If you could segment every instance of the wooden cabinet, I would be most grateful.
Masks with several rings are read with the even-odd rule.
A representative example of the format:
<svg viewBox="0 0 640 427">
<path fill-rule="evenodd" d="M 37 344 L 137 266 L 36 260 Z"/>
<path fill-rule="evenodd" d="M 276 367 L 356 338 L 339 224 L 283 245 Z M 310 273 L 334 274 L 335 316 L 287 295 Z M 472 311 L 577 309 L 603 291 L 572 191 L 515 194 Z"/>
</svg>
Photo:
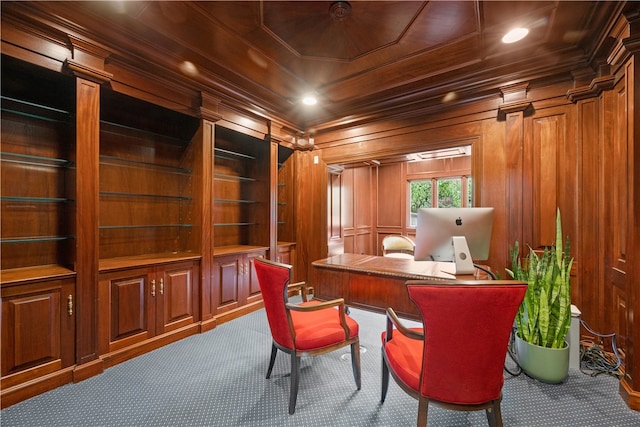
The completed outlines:
<svg viewBox="0 0 640 427">
<path fill-rule="evenodd" d="M 1 387 L 3 408 L 33 395 L 71 381 L 74 362 L 75 316 L 75 278 L 66 270 L 55 266 L 39 269 L 43 279 L 20 280 L 22 271 L 16 270 L 3 274 L 2 297 L 2 332 L 1 337 L 2 351 L 1 366 L 2 374 Z M 32 274 L 36 274 L 34 269 L 30 269 Z"/>
<path fill-rule="evenodd" d="M 253 259 L 266 257 L 268 248 L 264 247 L 236 246 L 230 246 L 223 248 L 218 248 L 214 257 L 212 278 L 213 286 L 217 291 L 216 300 L 216 311 L 218 317 L 230 316 L 234 317 L 247 311 L 262 301 L 259 284 L 253 266 Z"/>
<path fill-rule="evenodd" d="M 278 242 L 275 260 L 281 263 L 293 265 L 295 258 L 295 244 L 288 242 Z"/>
<path fill-rule="evenodd" d="M 2 407 L 69 381 L 75 360 L 75 273 L 73 269 L 75 258 L 75 228 L 74 223 L 77 201 L 73 188 L 75 177 L 75 146 L 73 118 L 75 111 L 73 79 L 2 56 L 1 137 L 0 218 L 1 224 L 0 249 L 2 312 L 1 335 Z"/>
<path fill-rule="evenodd" d="M 114 358 L 114 352 L 121 359 L 157 345 L 150 340 L 158 336 L 178 333 L 178 338 L 197 331 L 196 321 L 198 317 L 198 289 L 199 267 L 197 260 L 190 260 L 158 265 L 153 265 L 137 268 L 130 268 L 114 271 L 106 271 L 100 274 L 99 283 L 99 347 L 101 355 L 107 360 Z M 105 271 L 118 266 L 116 260 L 103 263 Z"/>
</svg>

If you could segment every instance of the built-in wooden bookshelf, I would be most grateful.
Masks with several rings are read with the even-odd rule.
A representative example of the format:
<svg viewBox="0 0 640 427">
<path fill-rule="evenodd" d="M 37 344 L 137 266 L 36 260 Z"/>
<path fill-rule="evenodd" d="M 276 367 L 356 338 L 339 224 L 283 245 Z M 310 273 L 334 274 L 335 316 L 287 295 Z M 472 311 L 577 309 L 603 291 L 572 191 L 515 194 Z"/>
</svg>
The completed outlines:
<svg viewBox="0 0 640 427">
<path fill-rule="evenodd" d="M 193 252 L 195 248 L 189 246 L 189 235 L 193 226 L 191 173 L 193 157 L 188 155 L 190 140 L 199 124 L 197 119 L 110 91 L 104 90 L 101 96 L 100 151 L 100 210 L 99 214 L 100 250 L 100 259 L 158 253 Z"/>
<path fill-rule="evenodd" d="M 261 307 L 261 291 L 251 261 L 259 256 L 290 263 L 294 247 L 293 171 L 287 162 L 294 150 L 273 143 L 265 120 L 254 117 L 250 128 L 238 125 L 247 117 L 233 110 L 220 111 L 220 121 L 198 118 L 198 111 L 175 110 L 116 91 L 109 84 L 97 83 L 80 75 L 54 71 L 2 56 L 1 220 L 2 350 L 2 407 L 68 382 L 98 374 L 107 367 L 186 336 L 213 328 L 217 324 Z"/>
<path fill-rule="evenodd" d="M 214 171 L 214 216 L 213 220 L 214 234 L 214 247 L 220 247 L 235 245 L 244 245 L 269 246 L 269 160 L 270 147 L 268 142 L 216 125 L 213 167 Z"/>
<path fill-rule="evenodd" d="M 1 270 L 56 265 L 71 269 L 74 261 L 74 196 L 73 192 L 75 144 L 74 124 L 75 106 L 73 96 L 73 80 L 65 76 L 2 57 L 1 137 L 1 226 Z"/>
</svg>

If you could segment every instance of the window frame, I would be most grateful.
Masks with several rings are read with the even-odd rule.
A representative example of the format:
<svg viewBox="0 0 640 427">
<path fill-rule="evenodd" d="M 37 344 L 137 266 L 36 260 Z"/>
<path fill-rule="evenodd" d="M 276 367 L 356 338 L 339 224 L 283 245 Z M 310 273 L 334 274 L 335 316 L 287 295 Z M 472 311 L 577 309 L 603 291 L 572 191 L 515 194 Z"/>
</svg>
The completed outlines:
<svg viewBox="0 0 640 427">
<path fill-rule="evenodd" d="M 473 185 L 473 178 L 470 172 L 462 175 L 446 173 L 436 175 L 431 175 L 428 177 L 415 177 L 407 180 L 407 228 L 415 229 L 416 224 L 412 222 L 411 201 L 411 186 L 412 182 L 423 181 L 430 181 L 432 190 L 431 205 L 432 208 L 438 208 L 438 180 L 461 179 L 461 207 L 471 207 L 475 206 L 475 201 L 473 195 L 473 190 L 469 191 L 470 184 Z"/>
</svg>

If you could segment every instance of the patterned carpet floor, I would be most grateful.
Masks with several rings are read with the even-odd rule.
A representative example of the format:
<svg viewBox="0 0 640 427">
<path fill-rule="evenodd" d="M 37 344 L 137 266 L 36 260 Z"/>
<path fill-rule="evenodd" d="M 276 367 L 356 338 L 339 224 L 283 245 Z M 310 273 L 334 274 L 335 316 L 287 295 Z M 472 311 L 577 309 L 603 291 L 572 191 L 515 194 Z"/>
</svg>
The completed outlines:
<svg viewBox="0 0 640 427">
<path fill-rule="evenodd" d="M 271 338 L 264 311 L 258 311 L 219 326 L 212 331 L 187 338 L 108 369 L 104 373 L 76 384 L 66 385 L 0 411 L 0 423 L 3 427 L 18 426 L 311 426 L 412 426 L 416 423 L 417 401 L 407 395 L 391 380 L 386 402 L 380 405 L 380 333 L 385 327 L 384 315 L 353 309 L 350 314 L 360 323 L 362 352 L 362 390 L 356 391 L 347 349 L 314 358 L 303 359 L 300 388 L 295 414 L 290 416 L 287 411 L 289 388 L 289 357 L 279 353 L 271 379 L 265 380 L 271 345 Z M 502 413 L 505 426 L 640 426 L 640 412 L 629 410 L 618 394 L 618 380 L 605 374 L 593 377 L 571 369 L 568 379 L 560 385 L 544 384 L 523 375 L 513 377 L 507 374 L 503 391 Z M 433 406 L 429 408 L 429 426 L 486 426 L 485 412 L 455 412 Z"/>
</svg>

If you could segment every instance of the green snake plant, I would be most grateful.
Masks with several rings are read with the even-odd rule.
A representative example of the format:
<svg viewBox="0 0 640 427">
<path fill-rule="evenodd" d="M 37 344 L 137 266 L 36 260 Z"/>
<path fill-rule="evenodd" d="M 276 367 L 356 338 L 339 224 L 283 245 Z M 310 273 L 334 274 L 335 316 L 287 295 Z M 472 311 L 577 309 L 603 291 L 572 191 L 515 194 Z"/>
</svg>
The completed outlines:
<svg viewBox="0 0 640 427">
<path fill-rule="evenodd" d="M 523 301 L 516 316 L 517 335 L 524 341 L 547 348 L 563 348 L 570 327 L 571 317 L 570 284 L 570 272 L 574 259 L 570 257 L 570 246 L 568 236 L 563 248 L 562 230 L 560 210 L 558 208 L 556 220 L 556 235 L 555 244 L 545 249 L 541 255 L 537 254 L 533 249 L 529 248 L 529 257 L 524 260 L 524 267 L 519 255 L 519 246 L 517 240 L 510 252 L 512 270 L 506 269 L 507 273 L 514 279 L 523 281 L 529 284 Z"/>
</svg>

